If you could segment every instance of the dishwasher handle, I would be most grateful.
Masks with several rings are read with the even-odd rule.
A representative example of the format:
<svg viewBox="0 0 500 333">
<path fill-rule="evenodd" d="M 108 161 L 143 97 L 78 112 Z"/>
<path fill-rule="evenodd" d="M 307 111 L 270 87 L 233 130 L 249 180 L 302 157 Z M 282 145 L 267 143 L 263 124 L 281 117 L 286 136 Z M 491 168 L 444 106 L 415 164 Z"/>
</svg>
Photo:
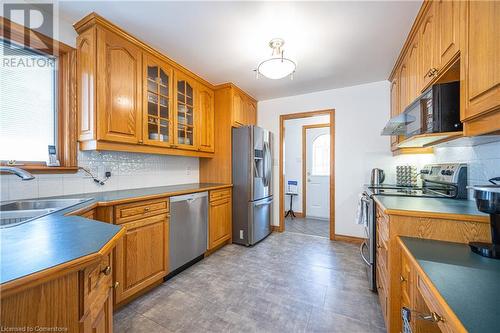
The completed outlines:
<svg viewBox="0 0 500 333">
<path fill-rule="evenodd" d="M 206 190 L 205 192 L 201 192 L 189 194 L 184 195 L 174 196 L 170 198 L 170 202 L 172 203 L 176 202 L 185 201 L 191 202 L 197 199 L 208 197 L 208 193 Z"/>
</svg>

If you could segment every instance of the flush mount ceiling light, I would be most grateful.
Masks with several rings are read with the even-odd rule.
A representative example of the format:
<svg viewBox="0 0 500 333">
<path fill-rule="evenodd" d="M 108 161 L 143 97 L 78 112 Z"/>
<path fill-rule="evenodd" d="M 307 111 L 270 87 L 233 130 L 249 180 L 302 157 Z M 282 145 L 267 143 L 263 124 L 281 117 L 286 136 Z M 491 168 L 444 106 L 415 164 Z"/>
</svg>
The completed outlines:
<svg viewBox="0 0 500 333">
<path fill-rule="evenodd" d="M 284 40 L 280 38 L 275 38 L 270 41 L 269 45 L 272 49 L 272 57 L 260 63 L 255 71 L 258 79 L 260 73 L 261 74 L 270 79 L 281 79 L 289 75 L 292 80 L 296 67 L 295 62 L 287 58 L 284 58 L 284 52 L 282 48 L 284 44 Z"/>
</svg>

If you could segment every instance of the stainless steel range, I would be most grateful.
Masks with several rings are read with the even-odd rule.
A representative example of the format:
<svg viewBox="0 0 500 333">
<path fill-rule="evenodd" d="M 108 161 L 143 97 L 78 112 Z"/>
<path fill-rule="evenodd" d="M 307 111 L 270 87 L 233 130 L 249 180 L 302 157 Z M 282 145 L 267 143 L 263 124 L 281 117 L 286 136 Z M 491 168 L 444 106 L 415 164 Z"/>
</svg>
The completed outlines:
<svg viewBox="0 0 500 333">
<path fill-rule="evenodd" d="M 446 198 L 452 200 L 467 199 L 467 165 L 462 163 L 448 163 L 444 164 L 433 164 L 425 165 L 420 172 L 422 186 L 407 186 L 382 184 L 376 185 L 367 185 L 360 198 L 360 210 L 362 215 L 361 219 L 365 221 L 364 226 L 366 237 L 360 248 L 360 253 L 362 258 L 366 265 L 370 289 L 376 292 L 376 270 L 376 232 L 374 195 L 389 196 L 415 197 L 432 198 Z"/>
</svg>

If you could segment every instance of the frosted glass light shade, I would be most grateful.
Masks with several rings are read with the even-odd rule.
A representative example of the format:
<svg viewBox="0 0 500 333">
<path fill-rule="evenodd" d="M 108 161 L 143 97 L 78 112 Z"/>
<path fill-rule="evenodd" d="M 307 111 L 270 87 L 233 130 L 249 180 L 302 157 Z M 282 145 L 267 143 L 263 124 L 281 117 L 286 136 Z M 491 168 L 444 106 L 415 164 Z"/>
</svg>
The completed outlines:
<svg viewBox="0 0 500 333">
<path fill-rule="evenodd" d="M 259 73 L 270 79 L 280 79 L 285 77 L 291 74 L 295 71 L 296 65 L 294 62 L 286 58 L 272 58 L 264 61 L 259 65 L 258 69 L 258 73 Z"/>
</svg>

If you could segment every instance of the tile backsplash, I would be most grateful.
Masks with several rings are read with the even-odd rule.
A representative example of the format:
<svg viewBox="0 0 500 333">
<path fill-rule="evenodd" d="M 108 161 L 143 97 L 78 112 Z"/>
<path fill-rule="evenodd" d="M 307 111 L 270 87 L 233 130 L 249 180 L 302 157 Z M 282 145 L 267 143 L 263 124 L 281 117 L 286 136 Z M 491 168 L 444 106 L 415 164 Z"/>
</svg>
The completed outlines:
<svg viewBox="0 0 500 333">
<path fill-rule="evenodd" d="M 23 181 L 15 175 L 0 175 L 0 201 L 54 196 L 61 195 L 96 192 L 155 186 L 173 185 L 185 183 L 195 183 L 199 181 L 199 159 L 191 157 L 152 155 L 133 153 L 114 152 L 80 151 L 78 155 L 78 165 L 87 169 L 98 178 L 104 179 L 104 173 L 111 170 L 111 178 L 102 186 L 97 184 L 82 170 L 73 174 L 37 174 L 35 179 L 30 181 Z"/>
<path fill-rule="evenodd" d="M 473 185 L 488 184 L 488 179 L 495 177 L 500 176 L 500 141 L 492 143 L 468 147 L 438 147 L 434 149 L 434 154 L 412 155 L 401 155 L 394 158 L 394 164 L 390 172 L 395 174 L 396 165 L 407 164 L 416 165 L 418 171 L 424 164 L 433 163 L 451 163 L 456 162 L 467 163 L 468 167 L 468 185 Z M 472 199 L 471 195 L 469 194 L 469 198 Z"/>
</svg>

